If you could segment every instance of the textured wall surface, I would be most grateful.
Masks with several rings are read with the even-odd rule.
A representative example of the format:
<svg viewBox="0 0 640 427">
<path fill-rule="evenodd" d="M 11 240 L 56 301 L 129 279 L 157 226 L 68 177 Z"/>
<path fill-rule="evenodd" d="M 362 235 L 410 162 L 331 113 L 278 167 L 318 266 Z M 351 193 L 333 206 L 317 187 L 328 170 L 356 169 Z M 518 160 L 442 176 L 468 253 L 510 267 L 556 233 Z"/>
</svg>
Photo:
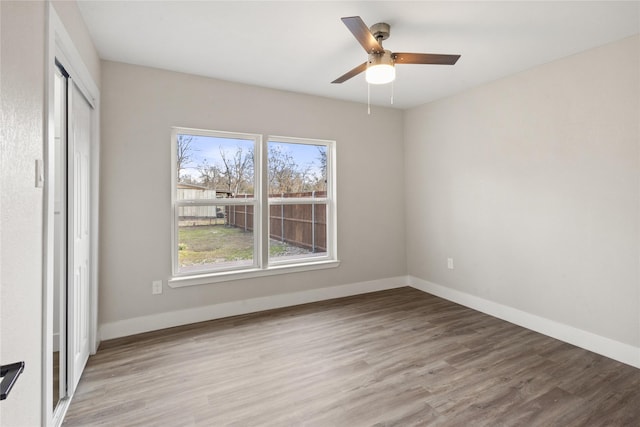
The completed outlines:
<svg viewBox="0 0 640 427">
<path fill-rule="evenodd" d="M 0 426 L 38 426 L 41 421 L 42 365 L 42 286 L 43 190 L 35 187 L 35 159 L 43 159 L 43 134 L 45 21 L 46 9 L 43 2 L 1 2 L 0 3 L 0 91 L 1 95 L 0 198 L 0 361 L 4 364 L 25 360 L 25 369 L 8 398 L 0 404 Z"/>
</svg>

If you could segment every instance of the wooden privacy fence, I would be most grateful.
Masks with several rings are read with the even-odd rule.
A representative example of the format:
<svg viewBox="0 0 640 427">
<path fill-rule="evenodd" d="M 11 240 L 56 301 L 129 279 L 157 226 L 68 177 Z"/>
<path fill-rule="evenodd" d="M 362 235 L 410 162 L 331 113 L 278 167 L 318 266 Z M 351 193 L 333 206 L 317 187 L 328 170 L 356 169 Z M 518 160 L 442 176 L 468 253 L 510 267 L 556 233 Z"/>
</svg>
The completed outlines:
<svg viewBox="0 0 640 427">
<path fill-rule="evenodd" d="M 300 203 L 302 204 L 271 204 L 269 210 L 269 230 L 270 238 L 315 252 L 326 252 L 326 235 L 327 231 L 326 218 L 327 203 Z M 225 206 L 225 223 L 248 231 L 253 229 L 254 216 L 253 211 L 253 206 L 239 205 Z M 289 198 L 300 197 L 309 198 L 309 202 L 313 200 L 312 196 L 319 197 L 326 197 L 326 192 L 290 193 L 279 195 L 274 195 L 270 197 Z"/>
</svg>

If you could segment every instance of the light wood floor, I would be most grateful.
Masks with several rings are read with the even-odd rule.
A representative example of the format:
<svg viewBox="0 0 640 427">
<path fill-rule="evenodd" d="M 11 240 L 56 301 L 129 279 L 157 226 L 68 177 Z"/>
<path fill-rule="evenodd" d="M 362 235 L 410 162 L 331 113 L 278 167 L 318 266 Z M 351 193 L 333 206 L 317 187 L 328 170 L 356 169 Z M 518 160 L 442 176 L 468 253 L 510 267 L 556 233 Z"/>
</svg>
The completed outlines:
<svg viewBox="0 0 640 427">
<path fill-rule="evenodd" d="M 190 325 L 104 342 L 95 356 L 91 356 L 65 420 L 65 426 L 383 426 L 640 426 L 640 370 L 410 288 L 393 290 Z"/>
<path fill-rule="evenodd" d="M 52 361 L 53 369 L 53 385 L 52 400 L 52 404 L 53 410 L 57 406 L 59 398 L 60 378 L 60 367 L 59 362 L 60 362 L 59 358 L 60 352 L 53 352 L 53 363 Z"/>
</svg>

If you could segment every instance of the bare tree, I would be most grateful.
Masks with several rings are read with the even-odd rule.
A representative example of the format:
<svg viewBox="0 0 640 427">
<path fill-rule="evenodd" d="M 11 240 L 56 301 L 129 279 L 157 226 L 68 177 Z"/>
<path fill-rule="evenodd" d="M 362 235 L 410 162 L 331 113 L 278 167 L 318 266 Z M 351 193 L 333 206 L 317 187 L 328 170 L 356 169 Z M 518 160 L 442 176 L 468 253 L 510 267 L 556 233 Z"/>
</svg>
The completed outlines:
<svg viewBox="0 0 640 427">
<path fill-rule="evenodd" d="M 210 165 L 205 158 L 202 163 L 198 165 L 198 171 L 200 174 L 200 180 L 202 185 L 210 189 L 216 190 L 220 184 L 222 176 L 222 172 L 217 165 Z"/>
<path fill-rule="evenodd" d="M 220 154 L 222 161 L 221 170 L 222 178 L 228 191 L 236 195 L 242 192 L 253 192 L 253 176 L 254 164 L 253 166 L 254 157 L 252 148 L 246 151 L 241 147 L 237 147 L 235 153 L 230 154 L 226 152 L 220 146 Z"/>
<path fill-rule="evenodd" d="M 293 193 L 311 190 L 309 187 L 310 175 L 310 167 L 303 168 L 299 166 L 289 152 L 283 151 L 278 145 L 269 146 L 268 167 L 269 190 L 271 194 Z"/>
<path fill-rule="evenodd" d="M 320 176 L 315 176 L 314 190 L 319 190 L 321 191 L 326 190 L 327 178 L 327 147 L 322 147 L 318 146 L 317 148 L 319 155 L 317 158 L 320 164 Z"/>
<path fill-rule="evenodd" d="M 176 167 L 177 171 L 177 178 L 180 182 L 181 172 L 190 161 L 192 158 L 192 154 L 193 150 L 191 146 L 193 140 L 193 136 L 189 135 L 181 134 L 177 136 L 177 163 Z"/>
</svg>

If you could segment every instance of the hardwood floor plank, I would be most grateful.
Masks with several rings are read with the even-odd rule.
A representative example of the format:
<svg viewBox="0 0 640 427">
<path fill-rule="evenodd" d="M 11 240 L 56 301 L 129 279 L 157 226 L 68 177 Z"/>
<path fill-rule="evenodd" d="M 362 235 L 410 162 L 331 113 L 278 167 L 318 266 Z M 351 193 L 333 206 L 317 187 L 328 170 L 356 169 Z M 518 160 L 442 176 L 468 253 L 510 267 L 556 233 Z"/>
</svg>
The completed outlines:
<svg viewBox="0 0 640 427">
<path fill-rule="evenodd" d="M 403 288 L 194 324 L 105 342 L 89 361 L 63 426 L 372 426 L 640 426 L 640 370 L 413 289 Z"/>
</svg>

